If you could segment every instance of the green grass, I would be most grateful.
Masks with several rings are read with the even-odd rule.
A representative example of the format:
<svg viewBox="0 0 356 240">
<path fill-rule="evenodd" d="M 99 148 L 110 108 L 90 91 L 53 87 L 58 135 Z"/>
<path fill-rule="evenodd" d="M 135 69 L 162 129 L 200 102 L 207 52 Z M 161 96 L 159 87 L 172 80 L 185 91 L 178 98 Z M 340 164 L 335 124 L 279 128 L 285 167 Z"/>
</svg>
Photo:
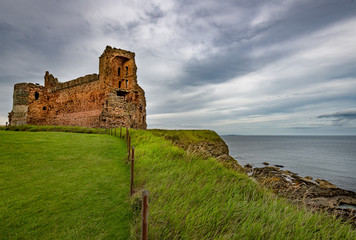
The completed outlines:
<svg viewBox="0 0 356 240">
<path fill-rule="evenodd" d="M 217 142 L 221 141 L 221 138 L 214 131 L 208 130 L 171 130 L 153 129 L 155 130 L 150 130 L 154 135 L 162 137 L 173 142 L 176 142 L 186 147 L 193 143 L 197 143 L 206 141 L 209 142 Z"/>
<path fill-rule="evenodd" d="M 188 139 L 198 139 L 199 131 L 169 131 L 153 130 L 149 131 L 131 130 L 132 143 L 136 148 L 136 159 L 135 164 L 136 172 L 135 187 L 136 195 L 132 200 L 135 219 L 132 225 L 131 238 L 138 239 L 140 235 L 140 198 L 141 190 L 146 189 L 150 191 L 149 202 L 149 239 L 356 239 L 356 233 L 350 224 L 343 224 L 334 217 L 321 213 L 312 213 L 300 207 L 296 207 L 285 200 L 274 196 L 271 192 L 259 186 L 245 175 L 227 168 L 212 158 L 204 159 L 188 153 L 172 144 L 178 138 L 173 135 L 184 136 Z M 203 139 L 207 133 L 202 131 Z"/>
<path fill-rule="evenodd" d="M 11 126 L 13 125 L 9 126 L 0 126 L 0 130 L 21 131 L 40 132 L 44 131 L 55 132 L 62 132 L 83 133 L 90 133 L 103 134 L 108 132 L 109 131 L 104 129 L 98 128 L 93 128 L 74 126 L 47 126 L 27 125 Z"/>
<path fill-rule="evenodd" d="M 349 224 L 344 224 L 334 217 L 321 213 L 313 213 L 275 196 L 270 191 L 259 186 L 244 174 L 225 167 L 215 159 L 193 154 L 171 144 L 175 141 L 180 147 L 204 141 L 219 142 L 220 138 L 211 131 L 130 130 L 135 151 L 135 195 L 128 201 L 129 184 L 129 167 L 125 162 L 126 153 L 125 144 L 122 140 L 106 135 L 51 132 L 14 132 L 18 130 L 35 131 L 33 126 L 16 128 L 11 131 L 0 131 L 0 239 L 140 239 L 141 201 L 141 190 L 145 189 L 149 190 L 149 239 L 356 239 L 355 229 Z M 42 131 L 54 131 L 53 127 L 43 126 Z M 86 132 L 84 128 L 74 128 L 79 132 Z M 63 126 L 63 132 L 73 128 Z"/>
<path fill-rule="evenodd" d="M 0 131 L 0 239 L 129 239 L 129 224 L 132 218 L 128 196 L 129 190 L 129 167 L 125 162 L 126 150 L 125 143 L 121 140 L 108 135 L 49 132 L 24 132 Z"/>
</svg>

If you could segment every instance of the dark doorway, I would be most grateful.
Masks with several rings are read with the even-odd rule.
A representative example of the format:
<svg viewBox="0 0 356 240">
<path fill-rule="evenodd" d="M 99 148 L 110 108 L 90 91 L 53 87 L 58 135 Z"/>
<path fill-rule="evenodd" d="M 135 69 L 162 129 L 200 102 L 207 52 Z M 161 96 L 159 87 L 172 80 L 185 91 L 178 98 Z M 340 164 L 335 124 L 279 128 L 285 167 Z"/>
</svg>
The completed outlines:
<svg viewBox="0 0 356 240">
<path fill-rule="evenodd" d="M 35 100 L 38 100 L 39 98 L 39 93 L 37 92 L 35 92 Z"/>
</svg>

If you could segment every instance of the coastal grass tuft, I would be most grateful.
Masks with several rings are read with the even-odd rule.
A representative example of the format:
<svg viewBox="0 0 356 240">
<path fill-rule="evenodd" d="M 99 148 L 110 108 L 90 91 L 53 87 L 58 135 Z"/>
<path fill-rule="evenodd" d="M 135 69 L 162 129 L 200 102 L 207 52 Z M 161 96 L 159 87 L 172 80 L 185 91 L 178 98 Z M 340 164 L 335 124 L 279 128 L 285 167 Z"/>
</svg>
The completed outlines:
<svg viewBox="0 0 356 240">
<path fill-rule="evenodd" d="M 28 132 L 0 131 L 0 239 L 129 239 L 129 224 L 132 218 L 128 194 L 129 190 L 129 166 L 125 164 L 126 148 L 124 141 L 107 135 L 54 132 Z M 41 131 L 45 131 L 46 126 L 40 126 Z M 32 127 L 27 128 L 31 131 Z"/>
<path fill-rule="evenodd" d="M 313 213 L 303 208 L 291 204 L 284 199 L 277 197 L 268 190 L 260 186 L 244 174 L 226 168 L 213 158 L 201 158 L 173 145 L 172 141 L 185 138 L 191 140 L 207 137 L 210 133 L 204 131 L 200 138 L 198 131 L 129 130 L 132 137 L 132 144 L 135 148 L 135 194 L 131 201 L 134 217 L 131 229 L 131 238 L 138 239 L 140 235 L 140 194 L 143 189 L 149 190 L 149 239 L 356 239 L 356 233 L 351 224 L 345 224 L 334 217 L 320 212 Z"/>
</svg>

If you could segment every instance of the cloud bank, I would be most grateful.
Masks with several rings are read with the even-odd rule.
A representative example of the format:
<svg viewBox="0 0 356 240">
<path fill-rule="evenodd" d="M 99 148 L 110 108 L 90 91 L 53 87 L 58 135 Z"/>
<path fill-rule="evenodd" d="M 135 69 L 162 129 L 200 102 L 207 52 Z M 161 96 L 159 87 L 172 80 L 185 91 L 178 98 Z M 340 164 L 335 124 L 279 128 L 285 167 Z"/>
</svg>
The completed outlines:
<svg viewBox="0 0 356 240">
<path fill-rule="evenodd" d="M 346 0 L 335 1 L 331 0 L 249 1 L 151 1 L 76 1 L 69 3 L 64 1 L 22 0 L 0 2 L 0 121 L 6 121 L 7 112 L 11 110 L 13 85 L 18 82 L 42 82 L 44 73 L 47 69 L 63 82 L 90 73 L 98 72 L 98 57 L 107 45 L 135 51 L 138 68 L 138 82 L 146 90 L 148 116 L 147 120 L 149 128 L 209 128 L 225 134 L 356 134 L 356 127 L 352 120 L 338 125 L 326 115 L 356 108 L 356 46 L 356 31 L 355 2 Z"/>
</svg>

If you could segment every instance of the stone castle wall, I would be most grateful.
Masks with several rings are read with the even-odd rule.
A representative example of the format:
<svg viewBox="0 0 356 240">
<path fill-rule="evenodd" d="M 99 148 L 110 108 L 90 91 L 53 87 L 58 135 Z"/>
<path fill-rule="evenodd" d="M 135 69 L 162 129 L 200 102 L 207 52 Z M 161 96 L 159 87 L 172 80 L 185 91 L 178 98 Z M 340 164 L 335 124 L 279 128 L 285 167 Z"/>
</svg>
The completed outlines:
<svg viewBox="0 0 356 240">
<path fill-rule="evenodd" d="M 63 83 L 59 82 L 53 75 L 46 72 L 44 79 L 45 86 L 41 86 L 30 83 L 22 83 L 16 84 L 14 88 L 13 105 L 13 109 L 9 115 L 9 121 L 11 125 L 31 124 L 36 125 L 62 125 L 96 127 L 104 127 L 125 126 L 133 128 L 145 129 L 147 127 L 146 122 L 146 104 L 144 90 L 138 85 L 136 73 L 137 69 L 134 58 L 134 53 L 120 49 L 112 48 L 108 46 L 99 59 L 99 74 L 91 74 Z"/>
</svg>

